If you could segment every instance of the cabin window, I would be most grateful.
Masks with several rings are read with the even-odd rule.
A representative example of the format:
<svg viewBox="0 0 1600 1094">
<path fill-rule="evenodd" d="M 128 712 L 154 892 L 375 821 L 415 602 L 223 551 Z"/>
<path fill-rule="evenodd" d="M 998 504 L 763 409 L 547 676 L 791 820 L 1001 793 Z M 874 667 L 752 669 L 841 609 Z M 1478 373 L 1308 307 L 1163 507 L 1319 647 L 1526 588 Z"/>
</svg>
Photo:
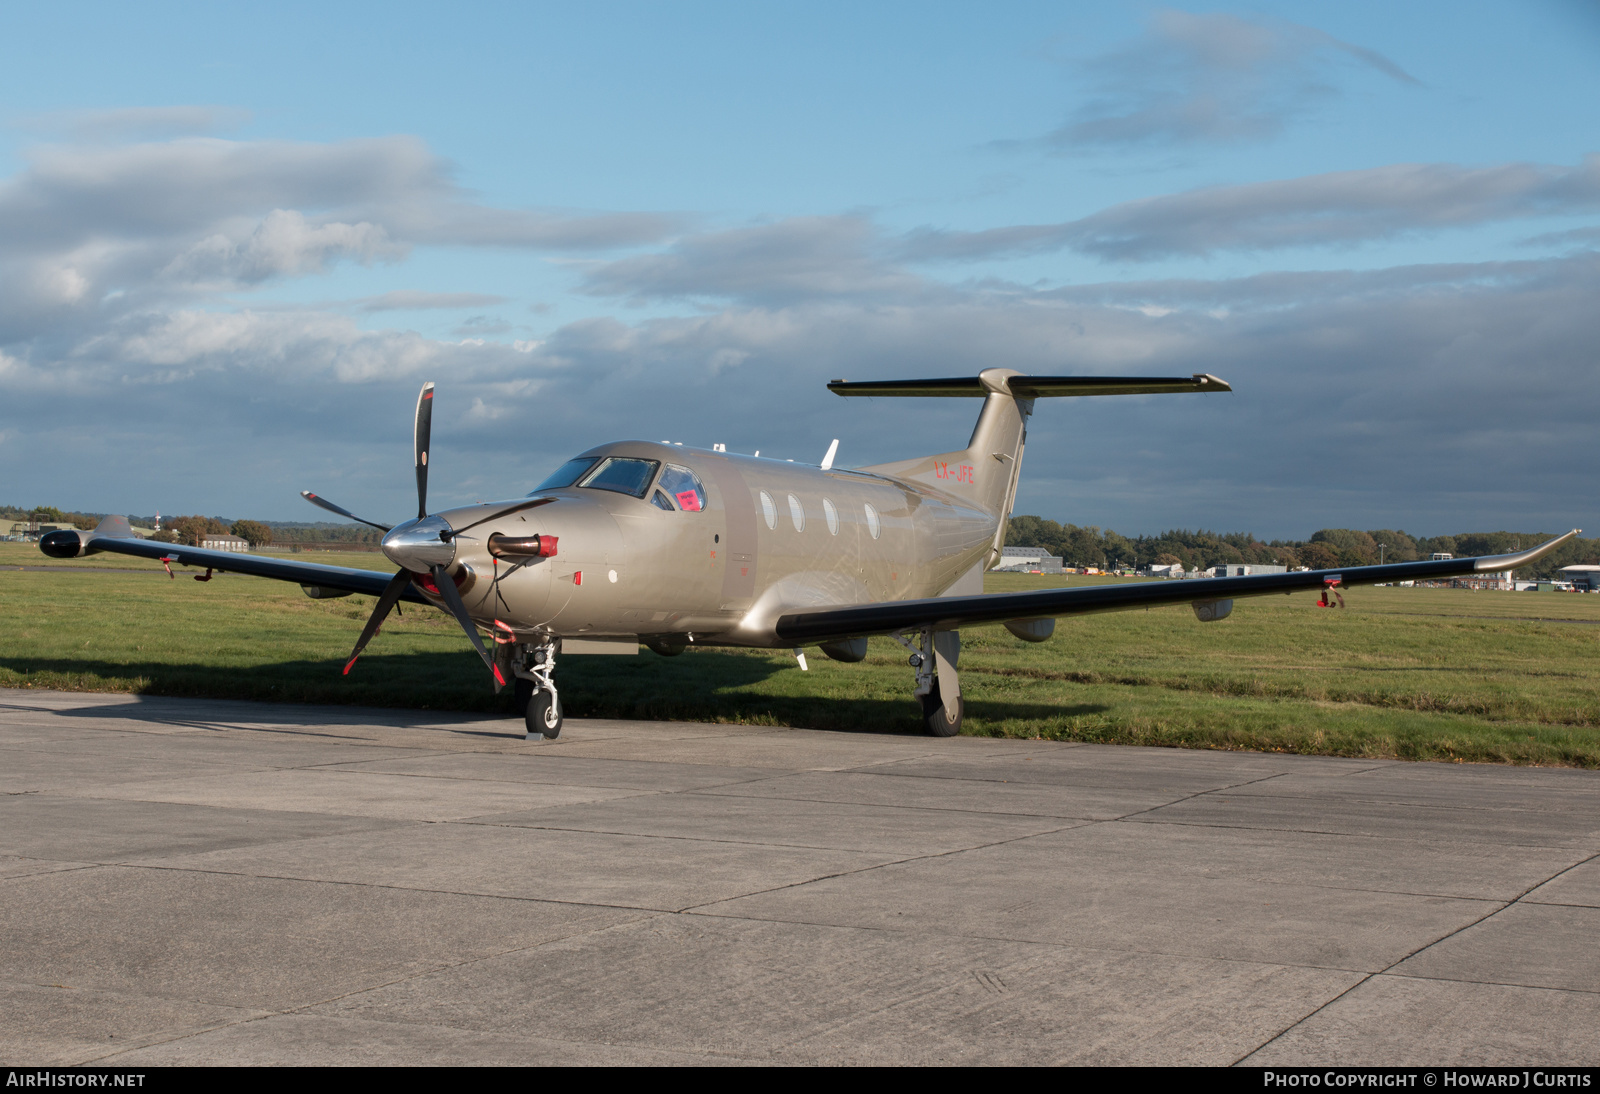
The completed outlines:
<svg viewBox="0 0 1600 1094">
<path fill-rule="evenodd" d="M 570 487 L 590 468 L 598 461 L 598 457 L 586 457 L 569 460 L 543 481 L 529 496 L 546 490 Z"/>
<path fill-rule="evenodd" d="M 864 504 L 864 510 L 869 532 L 874 540 L 879 538 L 881 530 L 879 515 L 875 509 L 871 504 Z"/>
<path fill-rule="evenodd" d="M 805 524 L 805 513 L 799 500 L 794 494 L 789 494 L 787 498 L 791 517 L 796 532 L 802 532 Z"/>
<path fill-rule="evenodd" d="M 662 491 L 658 490 L 654 493 L 652 500 L 652 504 L 659 508 L 670 512 L 675 510 L 673 506 Z"/>
<path fill-rule="evenodd" d="M 657 487 L 676 503 L 678 509 L 688 512 L 699 512 L 705 509 L 706 497 L 703 485 L 693 471 L 681 466 L 668 464 L 662 475 Z"/>
<path fill-rule="evenodd" d="M 839 517 L 838 512 L 831 500 L 824 498 L 822 503 L 826 521 L 830 534 L 837 536 L 839 530 Z"/>
<path fill-rule="evenodd" d="M 658 461 L 652 460 L 617 457 L 611 457 L 606 459 L 579 484 L 584 488 L 607 490 L 625 494 L 638 498 L 643 498 L 659 466 Z"/>
<path fill-rule="evenodd" d="M 769 530 L 775 530 L 777 523 L 777 512 L 775 504 L 771 496 L 764 489 L 759 495 L 765 521 Z"/>
</svg>

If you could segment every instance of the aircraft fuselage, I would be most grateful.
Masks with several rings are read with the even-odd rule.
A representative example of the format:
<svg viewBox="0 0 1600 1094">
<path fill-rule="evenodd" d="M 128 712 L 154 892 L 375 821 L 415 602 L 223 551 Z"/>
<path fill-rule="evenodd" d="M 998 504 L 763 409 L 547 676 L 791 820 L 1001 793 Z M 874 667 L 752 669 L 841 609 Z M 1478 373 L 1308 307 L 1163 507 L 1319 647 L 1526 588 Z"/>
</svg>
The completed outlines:
<svg viewBox="0 0 1600 1094">
<path fill-rule="evenodd" d="M 780 613 L 800 607 L 841 606 L 939 596 L 970 574 L 980 575 L 996 541 L 1000 517 L 954 494 L 896 477 L 648 442 L 624 441 L 591 448 L 577 459 L 649 460 L 654 466 L 646 486 L 636 494 L 578 485 L 534 492 L 549 503 L 479 526 L 453 540 L 452 573 L 472 617 L 491 629 L 498 619 L 526 642 L 545 636 L 767 647 L 781 645 L 773 630 Z M 494 558 L 488 547 L 494 533 L 508 537 L 553 536 L 558 541 L 554 557 Z M 497 502 L 436 513 L 453 528 L 463 528 L 506 504 Z M 690 472 L 697 487 L 674 491 L 687 481 L 682 472 Z M 406 566 L 403 549 L 389 556 Z"/>
</svg>

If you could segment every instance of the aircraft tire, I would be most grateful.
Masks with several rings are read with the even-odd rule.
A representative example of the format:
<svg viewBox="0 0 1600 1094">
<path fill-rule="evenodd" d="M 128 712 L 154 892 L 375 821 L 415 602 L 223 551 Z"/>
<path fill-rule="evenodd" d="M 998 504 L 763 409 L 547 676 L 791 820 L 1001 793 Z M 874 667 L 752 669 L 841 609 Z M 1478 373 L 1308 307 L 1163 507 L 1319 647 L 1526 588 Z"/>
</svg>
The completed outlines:
<svg viewBox="0 0 1600 1094">
<path fill-rule="evenodd" d="M 554 739 L 559 737 L 564 719 L 564 713 L 555 697 L 550 692 L 541 689 L 532 695 L 527 705 L 525 715 L 525 724 L 529 734 L 542 734 L 545 739 Z"/>
<path fill-rule="evenodd" d="M 964 714 L 964 701 L 958 693 L 953 701 L 953 710 L 949 710 L 940 693 L 937 676 L 934 682 L 934 690 L 922 698 L 924 727 L 929 734 L 936 737 L 947 737 L 959 734 Z"/>
<path fill-rule="evenodd" d="M 525 716 L 534 690 L 534 685 L 533 681 L 519 677 L 514 679 L 513 688 L 513 702 L 514 712 L 520 716 Z"/>
</svg>

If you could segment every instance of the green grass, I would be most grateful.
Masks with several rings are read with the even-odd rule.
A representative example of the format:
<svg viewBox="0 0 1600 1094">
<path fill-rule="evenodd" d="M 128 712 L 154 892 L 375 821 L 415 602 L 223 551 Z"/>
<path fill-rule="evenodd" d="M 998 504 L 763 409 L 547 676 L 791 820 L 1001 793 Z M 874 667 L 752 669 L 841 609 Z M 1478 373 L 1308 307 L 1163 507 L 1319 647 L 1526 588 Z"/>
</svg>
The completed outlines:
<svg viewBox="0 0 1600 1094">
<path fill-rule="evenodd" d="M 1346 610 L 1317 608 L 1311 594 L 1241 600 L 1229 620 L 1200 625 L 1186 606 L 1061 620 L 1051 642 L 1028 646 L 995 626 L 965 630 L 961 665 L 968 734 L 1375 757 L 1600 766 L 1600 596 L 1381 587 L 1349 591 Z M 208 583 L 167 579 L 158 564 L 111 556 L 55 564 L 27 546 L 0 544 L 0 566 L 39 565 L 119 569 L 116 573 L 0 572 L 5 608 L 0 637 L 0 686 L 474 710 L 506 709 L 451 619 L 420 606 L 391 621 L 348 678 L 339 672 L 372 602 L 366 596 L 313 602 L 292 585 L 226 575 Z M 911 676 L 900 646 L 875 639 L 866 663 L 841 666 L 810 650 L 806 674 L 788 654 L 702 649 L 671 657 L 565 657 L 558 680 L 572 715 L 684 719 L 888 732 L 918 731 Z M 991 574 L 989 591 L 1049 587 L 1060 579 Z M 298 557 L 387 570 L 377 553 L 339 552 Z"/>
</svg>

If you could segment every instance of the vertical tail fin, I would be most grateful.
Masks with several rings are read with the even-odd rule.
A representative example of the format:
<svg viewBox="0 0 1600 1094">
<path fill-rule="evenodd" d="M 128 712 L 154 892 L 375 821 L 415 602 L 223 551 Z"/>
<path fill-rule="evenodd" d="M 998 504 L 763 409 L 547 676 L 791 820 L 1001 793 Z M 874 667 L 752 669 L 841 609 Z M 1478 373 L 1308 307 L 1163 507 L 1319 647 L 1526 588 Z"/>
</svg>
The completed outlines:
<svg viewBox="0 0 1600 1094">
<path fill-rule="evenodd" d="M 835 381 L 827 386 L 839 396 L 984 397 L 984 405 L 966 449 L 864 468 L 871 472 L 922 483 L 959 498 L 993 515 L 999 521 L 990 563 L 999 558 L 1015 498 L 1026 437 L 1026 427 L 1037 397 L 1216 392 L 1232 390 L 1227 383 L 1206 373 L 1185 377 L 1031 377 L 1012 369 L 989 368 L 974 378 L 855 382 Z"/>
<path fill-rule="evenodd" d="M 1012 505 L 1015 498 L 1025 443 L 1027 422 L 1032 412 L 1034 399 L 1015 397 L 1005 381 L 1021 374 L 1012 369 L 986 369 L 974 380 L 962 380 L 960 390 L 861 392 L 880 394 L 982 395 L 985 400 L 967 447 L 963 449 L 870 467 L 862 470 L 918 482 L 962 499 L 998 518 L 995 551 L 1003 546 Z"/>
</svg>

